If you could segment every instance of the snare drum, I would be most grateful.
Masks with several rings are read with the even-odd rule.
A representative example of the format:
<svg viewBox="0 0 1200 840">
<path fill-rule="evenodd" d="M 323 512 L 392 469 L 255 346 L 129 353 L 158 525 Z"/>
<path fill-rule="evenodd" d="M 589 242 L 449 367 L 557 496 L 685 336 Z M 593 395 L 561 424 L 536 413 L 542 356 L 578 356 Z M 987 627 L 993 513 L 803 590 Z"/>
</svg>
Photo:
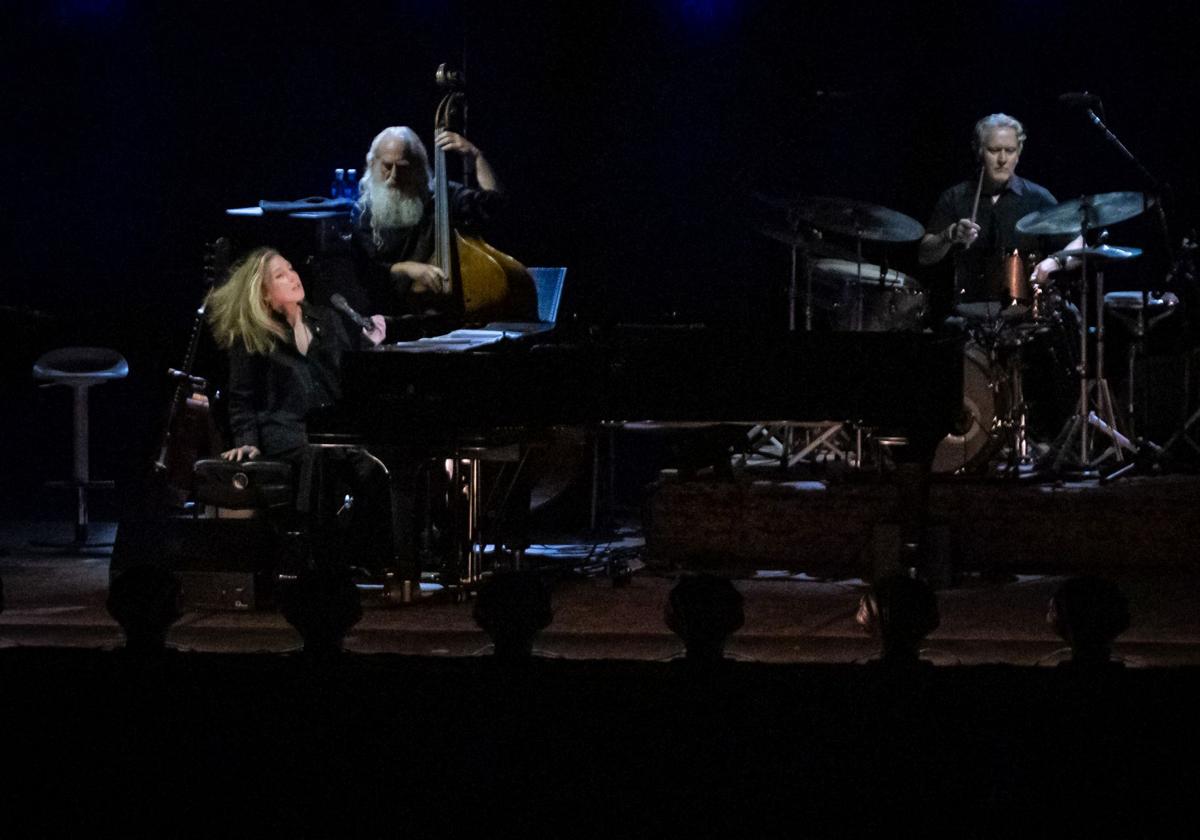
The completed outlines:
<svg viewBox="0 0 1200 840">
<path fill-rule="evenodd" d="M 859 264 L 851 260 L 821 259 L 812 264 L 812 281 L 813 307 L 822 313 L 830 328 L 836 331 L 854 330 L 855 310 L 860 294 L 862 301 L 861 331 L 914 331 L 922 328 L 926 309 L 926 294 L 916 280 L 896 270 L 885 271 L 878 265 L 862 263 L 860 281 Z"/>
<path fill-rule="evenodd" d="M 971 323 L 1001 321 L 1010 323 L 1027 319 L 1036 300 L 1035 291 L 1030 281 L 1033 260 L 1016 249 L 1005 256 L 990 263 L 987 273 L 987 285 L 993 300 L 960 302 L 955 307 L 955 314 Z"/>
</svg>

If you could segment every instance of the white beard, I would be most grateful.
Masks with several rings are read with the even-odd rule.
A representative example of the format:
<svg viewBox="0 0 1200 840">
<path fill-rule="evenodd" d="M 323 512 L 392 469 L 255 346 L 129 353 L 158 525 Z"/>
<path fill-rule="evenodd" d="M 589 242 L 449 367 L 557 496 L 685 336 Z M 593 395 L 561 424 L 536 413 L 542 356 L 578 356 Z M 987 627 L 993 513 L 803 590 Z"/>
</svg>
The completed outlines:
<svg viewBox="0 0 1200 840">
<path fill-rule="evenodd" d="M 385 182 L 371 181 L 368 188 L 368 197 L 371 214 L 371 223 L 375 237 L 378 241 L 381 229 L 412 228 L 421 221 L 424 211 L 424 202 L 421 197 L 409 194 L 401 190 L 390 188 Z"/>
</svg>

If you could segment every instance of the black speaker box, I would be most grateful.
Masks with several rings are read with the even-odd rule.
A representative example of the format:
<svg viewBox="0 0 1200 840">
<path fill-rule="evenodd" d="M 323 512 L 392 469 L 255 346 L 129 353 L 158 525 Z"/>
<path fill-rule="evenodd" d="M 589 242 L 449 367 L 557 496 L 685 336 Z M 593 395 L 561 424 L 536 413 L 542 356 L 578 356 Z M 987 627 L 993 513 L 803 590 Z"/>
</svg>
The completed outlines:
<svg viewBox="0 0 1200 840">
<path fill-rule="evenodd" d="M 218 519 L 178 517 L 152 521 L 132 521 L 119 523 L 110 568 L 110 579 L 131 566 L 152 564 L 164 566 L 177 574 L 181 580 L 185 607 L 198 609 L 251 610 L 270 606 L 280 557 L 280 539 L 265 518 L 239 519 Z"/>
</svg>

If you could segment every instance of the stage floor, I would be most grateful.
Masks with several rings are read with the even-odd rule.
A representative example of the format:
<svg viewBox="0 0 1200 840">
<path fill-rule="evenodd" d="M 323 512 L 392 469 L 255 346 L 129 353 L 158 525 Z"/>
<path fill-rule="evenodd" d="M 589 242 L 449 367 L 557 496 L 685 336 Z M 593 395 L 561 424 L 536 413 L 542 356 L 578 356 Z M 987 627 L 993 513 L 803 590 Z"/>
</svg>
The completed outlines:
<svg viewBox="0 0 1200 840">
<path fill-rule="evenodd" d="M 554 621 L 537 643 L 543 654 L 575 659 L 665 660 L 680 653 L 680 644 L 662 623 L 663 606 L 676 575 L 646 567 L 638 560 L 642 544 L 638 531 L 630 528 L 599 544 L 581 535 L 535 546 L 531 554 L 541 566 L 554 572 Z M 0 571 L 6 594 L 6 609 L 0 616 L 0 646 L 110 647 L 120 644 L 119 630 L 104 609 L 110 557 L 103 550 L 73 557 L 30 547 L 31 541 L 67 537 L 67 525 L 46 522 L 0 521 Z M 812 579 L 805 575 L 765 570 L 735 579 L 745 598 L 746 623 L 728 649 L 734 657 L 763 662 L 852 662 L 871 657 L 874 645 L 858 630 L 853 617 L 865 585 L 859 579 Z M 1047 600 L 1069 570 L 1056 574 L 1023 575 L 995 581 L 968 574 L 956 585 L 939 591 L 942 625 L 929 639 L 926 656 L 938 664 L 1009 663 L 1019 665 L 1052 665 L 1063 656 L 1063 644 L 1044 625 Z M 1181 564 L 1170 568 L 1105 569 L 1130 598 L 1133 618 L 1116 651 L 1130 666 L 1200 665 L 1200 611 L 1195 608 L 1200 571 Z M 364 590 L 364 617 L 348 637 L 347 648 L 356 652 L 467 656 L 487 651 L 487 639 L 473 626 L 470 604 L 429 597 L 408 606 L 388 604 L 378 591 Z M 192 610 L 175 625 L 169 640 L 181 648 L 217 652 L 269 652 L 295 649 L 299 638 L 276 611 Z M 634 572 L 624 585 L 615 586 L 602 562 L 616 551 Z M 92 531 L 97 541 L 114 536 L 114 524 L 98 524 Z"/>
</svg>

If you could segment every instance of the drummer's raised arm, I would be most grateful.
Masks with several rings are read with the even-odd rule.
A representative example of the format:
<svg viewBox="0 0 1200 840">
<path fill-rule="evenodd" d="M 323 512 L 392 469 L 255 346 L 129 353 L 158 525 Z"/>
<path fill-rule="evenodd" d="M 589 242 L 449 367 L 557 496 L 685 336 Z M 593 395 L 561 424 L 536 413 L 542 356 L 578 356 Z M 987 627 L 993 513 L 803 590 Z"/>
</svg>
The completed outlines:
<svg viewBox="0 0 1200 840">
<path fill-rule="evenodd" d="M 968 245 L 979 236 L 980 226 L 968 219 L 960 219 L 935 232 L 927 232 L 922 238 L 919 244 L 918 255 L 918 260 L 921 265 L 929 265 L 942 261 L 954 245 L 960 242 Z"/>
</svg>

